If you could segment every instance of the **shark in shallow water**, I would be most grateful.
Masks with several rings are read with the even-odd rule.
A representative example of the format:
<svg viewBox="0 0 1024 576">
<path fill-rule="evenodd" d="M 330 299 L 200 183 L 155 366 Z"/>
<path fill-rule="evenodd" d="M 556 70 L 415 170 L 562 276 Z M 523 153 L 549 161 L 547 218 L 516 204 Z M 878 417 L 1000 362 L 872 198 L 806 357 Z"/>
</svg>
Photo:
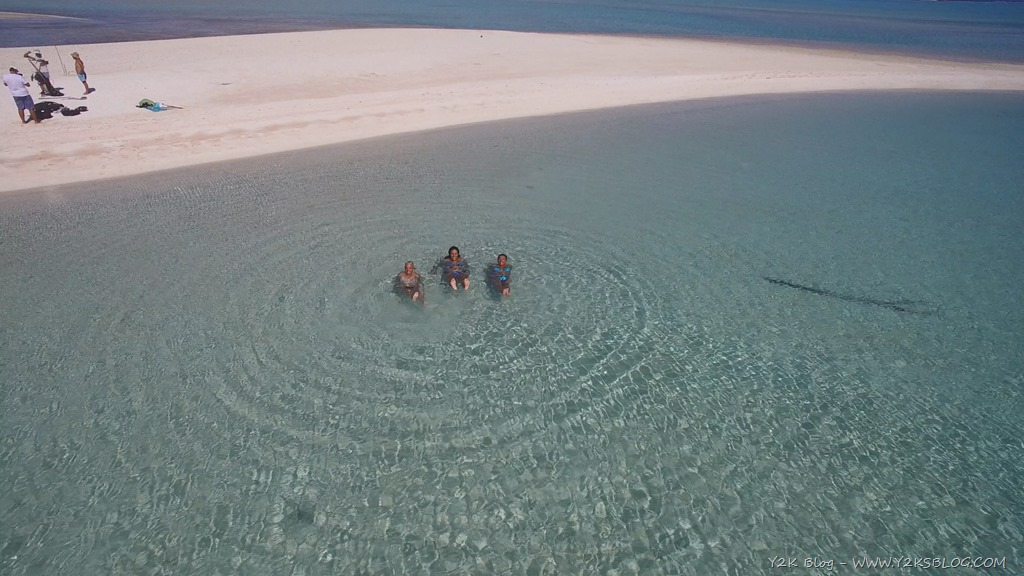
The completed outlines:
<svg viewBox="0 0 1024 576">
<path fill-rule="evenodd" d="M 801 290 L 815 294 L 851 302 L 873 305 L 900 312 L 916 314 L 926 314 L 934 312 L 925 301 L 907 300 L 883 300 L 839 293 L 833 291 L 800 284 L 777 278 L 763 277 L 768 282 Z"/>
</svg>

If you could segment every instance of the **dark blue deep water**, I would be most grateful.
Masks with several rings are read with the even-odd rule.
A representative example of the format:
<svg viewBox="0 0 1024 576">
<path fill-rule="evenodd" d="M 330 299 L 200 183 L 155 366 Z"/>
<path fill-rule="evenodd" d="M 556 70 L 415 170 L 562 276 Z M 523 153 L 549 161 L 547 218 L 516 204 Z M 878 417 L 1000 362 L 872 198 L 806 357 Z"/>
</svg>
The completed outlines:
<svg viewBox="0 0 1024 576">
<path fill-rule="evenodd" d="M 786 1 L 733 0 L 719 4 L 682 0 L 597 1 L 547 0 L 374 0 L 285 2 L 236 0 L 212 3 L 192 0 L 177 2 L 131 2 L 107 0 L 85 3 L 67 0 L 43 0 L 30 5 L 3 0 L 0 10 L 76 16 L 82 20 L 35 19 L 0 22 L 0 46 L 36 46 L 328 28 L 426 26 L 530 31 L 685 36 L 836 45 L 867 49 L 967 59 L 1024 61 L 1024 2 L 925 2 L 913 0 Z"/>
</svg>

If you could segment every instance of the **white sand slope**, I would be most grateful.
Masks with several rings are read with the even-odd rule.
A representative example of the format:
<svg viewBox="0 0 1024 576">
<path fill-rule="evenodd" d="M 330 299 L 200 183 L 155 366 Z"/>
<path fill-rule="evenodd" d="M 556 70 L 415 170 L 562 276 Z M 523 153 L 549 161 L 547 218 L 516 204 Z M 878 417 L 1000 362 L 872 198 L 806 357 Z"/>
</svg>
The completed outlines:
<svg viewBox="0 0 1024 576">
<path fill-rule="evenodd" d="M 51 62 L 51 74 L 67 95 L 80 96 L 83 88 L 73 74 L 70 52 L 80 51 L 95 92 L 85 101 L 60 101 L 71 107 L 86 105 L 90 111 L 76 117 L 57 116 L 40 124 L 20 125 L 12 98 L 0 92 L 0 193 L 119 176 L 452 125 L 626 105 L 735 95 L 852 90 L 1024 90 L 1024 66 L 951 62 L 846 52 L 675 39 L 428 29 L 361 29 L 57 47 L 70 73 L 65 77 L 53 47 L 40 47 Z M 0 48 L 0 67 L 17 66 L 27 77 L 31 68 L 21 55 L 30 48 Z M 155 113 L 134 107 L 144 97 L 185 108 Z"/>
</svg>

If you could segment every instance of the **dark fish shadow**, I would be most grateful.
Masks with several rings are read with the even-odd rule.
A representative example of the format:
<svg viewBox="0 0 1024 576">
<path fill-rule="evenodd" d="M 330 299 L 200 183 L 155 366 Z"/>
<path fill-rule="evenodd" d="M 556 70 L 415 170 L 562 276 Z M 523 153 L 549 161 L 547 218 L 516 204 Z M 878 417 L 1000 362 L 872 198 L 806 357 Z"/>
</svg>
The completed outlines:
<svg viewBox="0 0 1024 576">
<path fill-rule="evenodd" d="M 765 280 L 773 284 L 789 287 L 818 295 L 855 303 L 877 306 L 898 312 L 911 314 L 928 315 L 936 313 L 936 308 L 926 301 L 914 300 L 884 300 L 835 292 L 830 290 L 812 287 L 772 277 L 761 277 Z"/>
</svg>

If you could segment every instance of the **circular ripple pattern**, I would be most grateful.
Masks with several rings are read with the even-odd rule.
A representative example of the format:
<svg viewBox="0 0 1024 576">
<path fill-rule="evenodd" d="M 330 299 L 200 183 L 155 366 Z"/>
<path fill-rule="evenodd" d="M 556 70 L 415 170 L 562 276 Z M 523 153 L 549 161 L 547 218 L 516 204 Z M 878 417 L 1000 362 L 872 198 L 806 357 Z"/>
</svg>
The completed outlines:
<svg viewBox="0 0 1024 576">
<path fill-rule="evenodd" d="M 116 332 L 136 335 L 147 344 L 123 360 L 141 381 L 124 392 L 113 385 L 105 392 L 132 398 L 115 404 L 119 417 L 92 420 L 134 474 L 152 478 L 138 497 L 138 515 L 113 522 L 116 527 L 162 513 L 192 490 L 200 460 L 193 454 L 196 438 L 224 433 L 213 454 L 226 473 L 241 466 L 242 479 L 213 488 L 247 505 L 218 504 L 213 531 L 189 546 L 198 553 L 230 538 L 228 526 L 268 526 L 258 541 L 266 548 L 266 561 L 318 521 L 332 532 L 344 533 L 348 520 L 323 516 L 325 500 L 353 511 L 361 500 L 385 507 L 426 480 L 444 493 L 440 517 L 458 518 L 460 493 L 482 503 L 487 469 L 507 468 L 491 496 L 518 501 L 515 475 L 572 465 L 572 459 L 538 447 L 550 443 L 550 430 L 611 417 L 636 419 L 646 405 L 628 401 L 637 372 L 658 357 L 664 302 L 655 287 L 660 278 L 640 266 L 646 256 L 636 245 L 602 231 L 602 221 L 587 227 L 543 227 L 503 205 L 503 240 L 496 242 L 484 214 L 467 214 L 455 241 L 447 230 L 425 231 L 409 224 L 412 215 L 431 209 L 431 201 L 358 190 L 312 197 L 270 194 L 267 183 L 241 178 L 208 193 L 184 186 L 135 210 L 174 214 L 172 219 L 122 231 L 130 246 L 158 266 L 142 266 L 131 276 L 137 283 L 101 297 Z M 282 445 L 301 452 L 343 453 L 350 464 L 331 468 L 348 492 L 330 499 L 307 466 L 273 467 Z M 472 291 L 451 293 L 429 269 L 451 242 L 458 242 L 474 268 Z M 172 473 L 126 455 L 134 451 L 115 427 L 128 424 L 145 427 L 183 471 Z M 410 303 L 390 292 L 391 278 L 407 258 L 416 260 L 428 283 L 425 307 Z M 515 270 L 513 297 L 500 299 L 486 289 L 483 266 L 500 251 L 510 253 Z M 519 505 L 487 504 L 488 523 L 466 532 L 477 543 L 504 540 L 501 518 L 521 514 Z M 172 528 L 138 539 L 136 556 L 154 564 L 171 549 Z M 430 507 L 408 500 L 410 518 L 393 522 L 411 538 L 423 538 Z M 482 470 L 460 463 L 467 448 L 493 453 Z M 115 497 L 131 490 L 132 484 L 118 481 L 103 489 Z M 338 544 L 336 562 L 361 555 Z M 580 458 L 590 457 L 603 445 L 580 446 Z M 131 268 L 134 260 L 126 257 L 110 274 Z M 409 554 L 385 560 L 390 567 L 406 561 Z M 126 342 L 109 341 L 99 347 L 113 351 Z M 380 209 L 381 203 L 400 206 L 391 213 Z M 99 262 L 81 261 L 85 274 Z M 427 562 L 444 562 L 424 551 Z M 352 525 L 367 521 L 355 514 Z"/>
<path fill-rule="evenodd" d="M 365 204 L 350 200 L 310 204 L 256 226 L 224 216 L 226 226 L 248 231 L 232 264 L 221 271 L 224 294 L 200 295 L 198 300 L 219 305 L 207 315 L 221 319 L 213 364 L 207 375 L 210 390 L 235 416 L 309 442 L 378 442 L 383 428 L 410 427 L 388 433 L 400 437 L 417 434 L 424 412 L 436 420 L 460 423 L 457 429 L 475 431 L 489 419 L 502 423 L 510 411 L 502 408 L 509 396 L 538 399 L 540 412 L 566 394 L 597 399 L 612 394 L 618 381 L 639 363 L 638 351 L 649 349 L 651 307 L 657 306 L 650 274 L 635 268 L 642 255 L 587 230 L 506 225 L 507 244 L 490 246 L 484 230 L 462 227 L 463 252 L 474 268 L 472 290 L 453 294 L 429 268 L 447 248 L 440 235 L 408 234 L 408 215 L 424 207 L 407 202 L 392 216 L 377 209 L 377 202 L 391 203 L 387 196 Z M 416 261 L 427 282 L 427 300 L 422 307 L 390 293 L 390 279 L 408 257 Z M 515 296 L 503 300 L 488 290 L 484 282 L 484 267 L 500 249 L 513 255 Z M 213 270 L 199 267 L 195 272 L 207 278 Z"/>
</svg>

